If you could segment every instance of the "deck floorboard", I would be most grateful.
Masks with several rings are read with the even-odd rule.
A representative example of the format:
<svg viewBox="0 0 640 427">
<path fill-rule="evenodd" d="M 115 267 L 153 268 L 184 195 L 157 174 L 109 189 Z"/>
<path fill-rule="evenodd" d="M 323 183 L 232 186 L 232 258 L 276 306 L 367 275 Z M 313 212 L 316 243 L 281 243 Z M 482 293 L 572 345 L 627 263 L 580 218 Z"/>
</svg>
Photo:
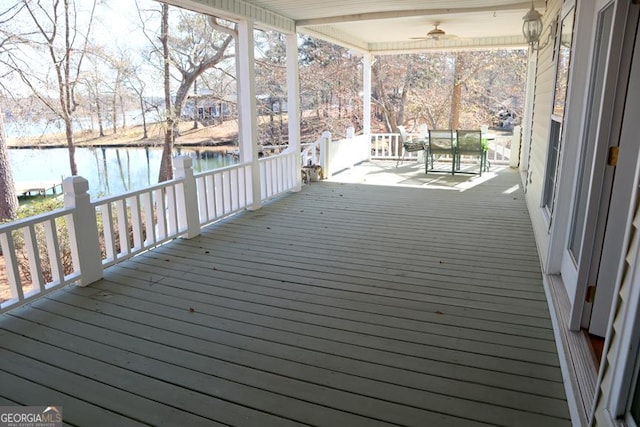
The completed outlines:
<svg viewBox="0 0 640 427">
<path fill-rule="evenodd" d="M 104 279 L 85 288 L 68 287 L 0 316 L 0 405 L 61 405 L 67 425 L 285 426 L 289 425 L 346 426 L 400 425 L 405 426 L 567 426 L 571 424 L 531 226 L 516 172 L 506 170 L 477 177 L 441 178 L 438 185 L 421 185 L 417 177 L 410 186 L 384 186 L 332 181 L 304 186 L 301 192 L 277 198 L 258 211 L 244 212 L 203 229 L 202 235 L 190 240 L 178 239 L 106 270 Z"/>
</svg>

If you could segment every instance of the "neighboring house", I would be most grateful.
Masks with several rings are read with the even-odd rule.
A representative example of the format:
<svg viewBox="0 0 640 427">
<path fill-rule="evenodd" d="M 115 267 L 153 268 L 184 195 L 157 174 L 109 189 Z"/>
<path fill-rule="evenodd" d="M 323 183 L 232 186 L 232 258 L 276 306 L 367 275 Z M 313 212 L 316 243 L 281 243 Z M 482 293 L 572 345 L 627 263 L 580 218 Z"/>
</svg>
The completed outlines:
<svg viewBox="0 0 640 427">
<path fill-rule="evenodd" d="M 191 119 L 196 119 L 206 122 L 216 119 L 223 121 L 230 118 L 235 114 L 234 101 L 231 97 L 221 98 L 212 94 L 193 94 L 188 96 L 182 111 L 182 116 Z"/>
<path fill-rule="evenodd" d="M 256 27 L 277 29 L 287 35 L 288 71 L 289 110 L 296 112 L 299 89 L 297 82 L 296 33 L 307 33 L 345 46 L 363 53 L 364 134 L 370 133 L 371 99 L 371 65 L 377 54 L 397 54 L 415 51 L 517 47 L 527 46 L 520 30 L 529 6 L 543 12 L 541 38 L 530 46 L 527 99 L 522 120 L 523 128 L 520 169 L 543 271 L 574 424 L 611 425 L 622 421 L 634 426 L 640 421 L 640 388 L 638 384 L 640 321 L 640 252 L 638 248 L 640 214 L 637 210 L 640 163 L 640 61 L 638 37 L 638 0 L 535 0 L 531 3 L 514 0 L 411 0 L 400 2 L 388 0 L 310 2 L 303 0 L 170 0 L 172 4 L 219 16 L 226 16 L 240 20 L 240 42 Z M 254 99 L 245 97 L 246 119 L 255 115 L 255 91 L 252 68 L 253 50 L 250 39 L 240 46 L 240 85 L 245 94 L 253 92 Z M 590 341 L 603 348 L 599 365 L 591 355 Z M 251 120 L 247 121 L 245 150 L 251 149 Z M 290 140 L 297 141 L 299 131 L 291 121 Z M 447 37 L 445 31 L 460 37 Z"/>
</svg>

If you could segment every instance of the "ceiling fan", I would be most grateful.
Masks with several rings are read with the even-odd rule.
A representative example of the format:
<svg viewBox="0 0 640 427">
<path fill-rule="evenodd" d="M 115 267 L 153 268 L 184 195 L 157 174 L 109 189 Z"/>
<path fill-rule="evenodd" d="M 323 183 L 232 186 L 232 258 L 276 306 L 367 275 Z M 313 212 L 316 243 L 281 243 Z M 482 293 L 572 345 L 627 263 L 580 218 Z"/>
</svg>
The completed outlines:
<svg viewBox="0 0 640 427">
<path fill-rule="evenodd" d="M 417 40 L 438 40 L 454 38 L 457 36 L 445 34 L 447 33 L 439 27 L 440 23 L 435 21 L 434 28 L 427 32 L 426 36 L 418 37 L 410 37 L 410 39 Z"/>
</svg>

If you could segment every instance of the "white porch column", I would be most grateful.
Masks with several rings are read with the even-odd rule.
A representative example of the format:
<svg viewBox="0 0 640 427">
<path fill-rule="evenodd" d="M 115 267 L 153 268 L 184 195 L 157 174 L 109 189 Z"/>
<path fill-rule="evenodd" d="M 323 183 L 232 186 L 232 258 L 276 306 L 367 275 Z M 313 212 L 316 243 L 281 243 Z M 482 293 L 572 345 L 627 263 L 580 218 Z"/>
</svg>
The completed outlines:
<svg viewBox="0 0 640 427">
<path fill-rule="evenodd" d="M 238 67 L 237 71 L 239 131 L 239 141 L 240 163 L 251 162 L 251 180 L 249 190 L 252 196 L 252 203 L 248 206 L 248 210 L 258 210 L 261 206 L 261 193 L 260 170 L 257 140 L 257 113 L 255 79 L 253 20 L 243 20 L 238 23 L 238 37 L 236 51 Z"/>
<path fill-rule="evenodd" d="M 297 33 L 286 34 L 287 85 L 288 127 L 289 151 L 293 151 L 299 155 L 301 151 L 300 138 L 300 94 L 298 70 L 299 71 Z M 301 170 L 301 162 L 299 158 L 295 164 L 294 176 L 296 183 L 293 191 L 300 191 L 302 183 Z"/>
<path fill-rule="evenodd" d="M 520 172 L 526 172 L 529 170 L 529 154 L 531 141 L 532 123 L 534 100 L 535 86 L 537 66 L 537 53 L 529 48 L 529 54 L 527 76 L 526 84 L 525 105 L 522 123 L 522 134 L 520 156 Z M 525 183 L 526 188 L 527 183 Z"/>
<path fill-rule="evenodd" d="M 371 135 L 371 97 L 372 93 L 371 78 L 371 73 L 372 59 L 370 53 L 365 53 L 363 59 L 363 134 L 367 135 Z"/>
</svg>

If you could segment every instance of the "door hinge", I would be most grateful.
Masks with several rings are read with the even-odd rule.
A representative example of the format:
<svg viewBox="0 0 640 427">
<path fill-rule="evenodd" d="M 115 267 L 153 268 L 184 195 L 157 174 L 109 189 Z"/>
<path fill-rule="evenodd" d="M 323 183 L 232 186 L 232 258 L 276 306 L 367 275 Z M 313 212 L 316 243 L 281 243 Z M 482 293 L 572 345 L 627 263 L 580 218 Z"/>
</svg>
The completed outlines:
<svg viewBox="0 0 640 427">
<path fill-rule="evenodd" d="M 596 292 L 596 286 L 588 286 L 585 298 L 585 300 L 587 303 L 591 303 L 594 301 Z"/>
<path fill-rule="evenodd" d="M 609 146 L 609 151 L 608 155 L 607 164 L 610 166 L 617 166 L 618 159 L 619 153 L 619 147 L 617 146 L 611 146 L 610 148 Z"/>
</svg>

